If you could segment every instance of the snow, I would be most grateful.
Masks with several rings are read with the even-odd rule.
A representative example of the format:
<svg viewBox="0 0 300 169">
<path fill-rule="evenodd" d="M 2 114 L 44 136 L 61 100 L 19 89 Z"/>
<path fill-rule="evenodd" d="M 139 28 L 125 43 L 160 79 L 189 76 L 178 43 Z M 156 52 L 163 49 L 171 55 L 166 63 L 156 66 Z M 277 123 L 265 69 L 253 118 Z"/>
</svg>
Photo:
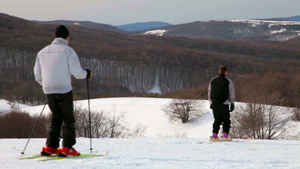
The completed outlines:
<svg viewBox="0 0 300 169">
<path fill-rule="evenodd" d="M 152 31 L 148 31 L 143 34 L 147 35 L 151 35 L 162 36 L 168 31 L 164 30 L 150 30 Z"/>
<path fill-rule="evenodd" d="M 21 154 L 28 139 L 0 139 L 0 168 L 29 169 L 42 168 L 46 169 L 55 168 L 78 168 L 129 169 L 176 169 L 225 168 L 300 168 L 300 141 L 292 140 L 264 140 L 236 139 L 232 142 L 209 143 L 208 138 L 211 133 L 211 128 L 213 120 L 212 114 L 207 100 L 200 100 L 202 116 L 192 123 L 187 124 L 171 123 L 164 113 L 162 109 L 166 104 L 170 103 L 173 99 L 157 98 L 104 98 L 102 99 L 91 99 L 91 111 L 105 111 L 108 113 L 120 113 L 125 112 L 126 122 L 131 129 L 138 124 L 146 125 L 145 138 L 119 138 L 113 139 L 107 138 L 93 139 L 93 150 L 100 154 L 108 153 L 108 155 L 103 157 L 97 157 L 69 159 L 42 162 L 35 159 L 19 160 Z M 45 143 L 45 138 L 36 138 L 30 140 L 29 144 L 23 156 L 28 156 L 38 154 Z M 90 153 L 90 142 L 89 138 L 77 138 L 76 149 L 84 154 Z M 38 106 L 21 108 L 33 115 L 38 115 L 42 109 L 43 105 Z M 83 108 L 87 108 L 87 100 L 76 101 L 75 105 Z M 44 114 L 50 113 L 47 105 Z M 243 103 L 237 103 L 237 107 Z M 1 102 L 1 108 L 4 104 Z"/>
<path fill-rule="evenodd" d="M 14 107 L 18 109 L 19 107 L 20 109 L 30 107 L 30 106 L 22 104 L 16 103 L 10 103 L 9 101 L 2 99 L 0 99 L 0 113 L 2 112 L 6 112 L 11 110 L 13 105 L 14 106 L 16 106 Z"/>
<path fill-rule="evenodd" d="M 157 76 L 155 79 L 155 83 L 152 89 L 147 92 L 150 93 L 156 93 L 161 94 L 162 93 L 160 89 L 159 83 L 159 79 Z"/>
<path fill-rule="evenodd" d="M 61 168 L 81 168 L 126 169 L 181 169 L 185 168 L 189 169 L 210 168 L 300 168 L 299 158 L 300 146 L 299 142 L 293 141 L 277 141 L 255 140 L 241 140 L 237 142 L 229 142 L 213 143 L 209 144 L 205 139 L 179 138 L 130 138 L 128 139 L 93 139 L 93 149 L 98 151 L 99 154 L 109 152 L 108 156 L 92 158 L 81 158 L 42 162 L 36 159 L 26 160 L 19 160 L 20 154 L 23 146 L 27 140 L 21 139 L 1 139 L 0 168 L 20 168 L 27 169 L 41 168 L 41 164 L 44 169 Z M 40 151 L 41 147 L 44 143 L 45 139 L 32 139 L 28 148 L 26 154 L 35 154 Z M 79 138 L 75 147 L 83 153 L 89 153 L 89 140 L 84 138 Z M 202 141 L 206 142 L 203 144 L 198 144 Z"/>
<path fill-rule="evenodd" d="M 238 20 L 220 20 L 223 21 L 238 22 L 251 23 L 253 27 L 256 27 L 258 25 L 263 25 L 261 24 L 268 23 L 270 25 L 300 25 L 300 22 L 298 21 L 280 21 L 264 20 L 251 20 L 242 19 Z"/>
<path fill-rule="evenodd" d="M 286 31 L 286 29 L 279 29 L 281 30 L 277 30 L 271 31 L 271 35 L 272 34 L 282 33 Z"/>
<path fill-rule="evenodd" d="M 6 100 L 1 99 L 0 102 L 0 112 L 5 112 L 9 110 L 11 110 L 11 106 L 7 103 L 10 103 Z"/>
</svg>

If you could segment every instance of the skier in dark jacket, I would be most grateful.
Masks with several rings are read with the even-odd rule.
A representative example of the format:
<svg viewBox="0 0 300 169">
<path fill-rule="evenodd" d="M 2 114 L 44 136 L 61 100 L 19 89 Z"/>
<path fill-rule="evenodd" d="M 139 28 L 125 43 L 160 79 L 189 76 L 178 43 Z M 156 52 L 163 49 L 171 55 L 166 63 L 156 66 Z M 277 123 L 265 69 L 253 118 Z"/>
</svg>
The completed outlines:
<svg viewBox="0 0 300 169">
<path fill-rule="evenodd" d="M 215 141 L 219 141 L 218 133 L 221 125 L 223 126 L 223 131 L 222 138 L 225 140 L 230 140 L 232 139 L 228 136 L 230 128 L 231 121 L 230 120 L 230 114 L 234 109 L 235 94 L 233 81 L 226 76 L 227 74 L 227 67 L 223 65 L 219 67 L 219 76 L 215 77 L 209 82 L 208 93 L 208 97 L 211 104 L 210 108 L 213 110 L 214 121 L 213 124 L 213 133 L 211 138 Z M 230 104 L 230 108 L 229 110 L 229 106 Z"/>
<path fill-rule="evenodd" d="M 41 154 L 43 155 L 58 154 L 62 156 L 71 155 L 81 155 L 72 147 L 76 144 L 75 127 L 75 119 L 73 113 L 73 98 L 71 80 L 71 74 L 77 79 L 89 78 L 91 75 L 91 71 L 87 69 L 82 69 L 76 52 L 72 48 L 68 46 L 69 36 L 69 30 L 63 25 L 59 25 L 56 29 L 54 42 L 42 49 L 37 55 L 37 56 L 34 68 L 34 73 L 36 81 L 42 86 L 44 94 L 46 94 L 48 106 L 52 112 L 52 116 L 49 134 L 46 143 L 46 147 L 43 147 Z M 61 132 L 61 127 L 63 136 L 62 149 L 59 149 L 60 136 Z"/>
</svg>

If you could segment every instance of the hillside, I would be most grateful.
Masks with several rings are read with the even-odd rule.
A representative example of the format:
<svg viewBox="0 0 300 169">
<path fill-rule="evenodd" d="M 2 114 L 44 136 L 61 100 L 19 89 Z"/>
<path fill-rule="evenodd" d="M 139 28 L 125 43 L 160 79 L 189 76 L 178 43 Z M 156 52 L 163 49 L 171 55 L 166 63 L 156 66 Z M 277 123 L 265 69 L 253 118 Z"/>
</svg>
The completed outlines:
<svg viewBox="0 0 300 169">
<path fill-rule="evenodd" d="M 208 106 L 208 101 L 204 100 L 205 103 L 200 107 L 203 113 L 195 122 L 186 124 L 174 123 L 170 123 L 162 110 L 163 106 L 171 101 L 171 99 L 133 98 L 108 98 L 104 99 L 91 99 L 91 110 L 99 112 L 104 111 L 108 114 L 118 115 L 125 111 L 126 126 L 131 128 L 139 124 L 139 126 L 146 126 L 144 137 L 134 138 L 92 138 L 92 150 L 98 154 L 104 154 L 108 153 L 108 155 L 100 158 L 87 158 L 65 159 L 57 161 L 40 162 L 39 159 L 23 160 L 19 160 L 22 151 L 28 139 L 0 139 L 1 144 L 0 151 L 0 159 L 1 167 L 6 168 L 20 168 L 25 169 L 40 168 L 41 163 L 45 169 L 60 166 L 60 168 L 101 168 L 105 169 L 116 168 L 130 169 L 169 168 L 181 168 L 198 169 L 200 165 L 203 168 L 227 168 L 270 168 L 274 169 L 289 168 L 299 168 L 300 164 L 298 158 L 300 147 L 299 141 L 293 140 L 265 140 L 243 139 L 236 139 L 232 142 L 209 143 L 208 138 L 211 133 L 211 125 L 213 120 L 211 111 Z M 29 143 L 24 155 L 24 157 L 38 154 L 45 143 L 46 138 L 32 138 Z M 77 138 L 76 149 L 84 154 L 90 154 L 90 142 L 89 138 Z M 43 106 L 25 107 L 22 105 L 20 110 L 25 110 L 32 115 L 39 115 Z M 84 108 L 87 106 L 87 100 L 76 101 L 75 105 Z M 297 129 L 293 129 L 293 135 L 300 131 L 299 124 Z M 50 112 L 48 108 L 44 111 L 44 116 Z M 224 152 L 230 152 L 230 155 L 224 155 Z M 238 102 L 237 107 L 243 104 Z"/>
<path fill-rule="evenodd" d="M 281 42 L 265 41 L 228 40 L 211 38 L 193 38 L 166 36 L 127 35 L 128 34 L 101 28 L 93 28 L 75 25 L 70 25 L 71 38 L 70 46 L 74 48 L 78 54 L 83 67 L 92 69 L 94 76 L 91 82 L 91 98 L 118 96 L 140 96 L 150 91 L 153 87 L 157 87 L 164 94 L 201 85 L 205 86 L 187 97 L 206 98 L 207 82 L 217 74 L 218 65 L 225 64 L 230 68 L 230 77 L 235 78 L 245 75 L 254 74 L 264 75 L 270 72 L 280 72 L 289 78 L 296 79 L 299 71 L 300 57 L 300 49 L 297 41 L 290 40 Z M 44 98 L 39 85 L 34 80 L 32 69 L 37 52 L 42 48 L 52 42 L 56 24 L 42 24 L 7 15 L 0 14 L 0 39 L 1 81 L 0 96 L 7 99 L 14 99 L 24 102 L 43 102 Z M 85 81 L 74 81 L 75 99 L 86 98 Z M 296 86 L 297 81 L 292 81 L 289 90 L 294 91 L 298 90 Z M 294 106 L 297 100 L 292 97 L 298 97 L 294 95 L 285 97 L 293 99 L 288 106 Z M 245 88 L 236 87 L 239 92 Z"/>
<path fill-rule="evenodd" d="M 210 38 L 231 39 L 254 40 L 263 40 L 280 41 L 284 41 L 295 38 L 299 36 L 300 28 L 300 22 L 284 21 L 258 20 L 213 20 L 209 21 L 197 21 L 195 22 L 176 25 L 167 26 L 149 30 L 143 33 L 147 34 L 152 31 L 159 30 L 164 30 L 163 36 L 178 36 L 194 38 Z"/>
</svg>

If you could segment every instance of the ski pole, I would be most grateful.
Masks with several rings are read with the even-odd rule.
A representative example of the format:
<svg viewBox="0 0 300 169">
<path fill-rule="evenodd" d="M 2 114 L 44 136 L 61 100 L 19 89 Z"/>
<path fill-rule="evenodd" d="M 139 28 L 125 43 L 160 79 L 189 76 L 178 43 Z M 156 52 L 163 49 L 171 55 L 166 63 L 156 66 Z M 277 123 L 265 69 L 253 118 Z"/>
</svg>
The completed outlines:
<svg viewBox="0 0 300 169">
<path fill-rule="evenodd" d="M 24 153 L 27 147 L 27 145 L 28 145 L 30 140 L 37 125 L 39 121 L 44 110 L 46 105 L 47 105 L 47 101 L 46 101 L 41 112 L 40 113 L 40 114 L 33 127 L 30 134 L 26 144 L 23 151 L 21 153 L 21 158 L 23 154 L 26 154 Z"/>
<path fill-rule="evenodd" d="M 87 89 L 88 103 L 89 118 L 89 129 L 90 143 L 90 150 L 92 155 L 92 149 L 93 151 L 92 144 L 92 138 L 91 123 L 91 117 L 90 106 L 90 102 L 89 87 L 89 78 L 87 78 Z"/>
</svg>

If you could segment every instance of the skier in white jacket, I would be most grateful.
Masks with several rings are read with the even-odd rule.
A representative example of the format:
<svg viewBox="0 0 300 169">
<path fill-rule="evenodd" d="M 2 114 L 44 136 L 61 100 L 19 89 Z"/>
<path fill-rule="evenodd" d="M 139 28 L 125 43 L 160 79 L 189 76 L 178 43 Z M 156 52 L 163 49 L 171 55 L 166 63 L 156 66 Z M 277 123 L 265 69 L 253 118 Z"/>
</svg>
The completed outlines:
<svg viewBox="0 0 300 169">
<path fill-rule="evenodd" d="M 76 143 L 75 126 L 75 119 L 73 113 L 73 98 L 71 80 L 71 74 L 77 79 L 91 78 L 91 71 L 88 69 L 82 69 L 76 52 L 72 48 L 68 46 L 69 36 L 69 30 L 63 25 L 61 25 L 56 28 L 54 41 L 49 45 L 38 52 L 34 68 L 34 73 L 36 81 L 41 85 L 44 93 L 47 97 L 48 106 L 52 112 L 52 116 L 49 134 L 46 143 L 46 147 L 43 147 L 41 154 L 43 155 L 58 154 L 62 156 L 71 155 L 81 155 L 72 147 Z M 62 148 L 59 150 L 59 143 L 60 139 L 61 127 L 63 127 L 62 133 L 63 137 Z"/>
</svg>

